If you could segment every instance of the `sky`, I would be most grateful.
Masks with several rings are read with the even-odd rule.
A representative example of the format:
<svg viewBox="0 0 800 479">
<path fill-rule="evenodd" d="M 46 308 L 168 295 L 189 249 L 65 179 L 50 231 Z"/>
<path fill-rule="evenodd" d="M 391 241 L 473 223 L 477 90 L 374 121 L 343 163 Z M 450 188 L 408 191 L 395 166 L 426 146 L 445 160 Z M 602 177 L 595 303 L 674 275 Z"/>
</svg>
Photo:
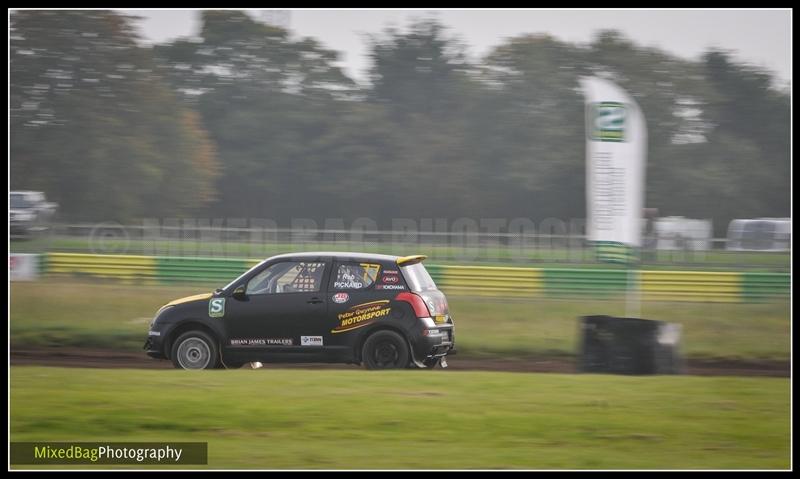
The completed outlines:
<svg viewBox="0 0 800 479">
<path fill-rule="evenodd" d="M 341 65 L 355 80 L 364 81 L 369 64 L 364 36 L 368 34 L 378 34 L 387 26 L 403 27 L 410 19 L 434 16 L 449 28 L 449 32 L 467 44 L 469 53 L 476 58 L 484 55 L 506 38 L 528 33 L 547 33 L 563 41 L 587 44 L 599 29 L 617 29 L 639 44 L 658 48 L 687 59 L 698 59 L 703 52 L 713 47 L 731 51 L 738 61 L 755 65 L 773 71 L 781 85 L 791 81 L 791 10 L 750 10 L 335 10 L 246 10 L 254 17 L 261 20 L 270 19 L 288 27 L 298 37 L 307 36 L 316 38 L 329 48 L 341 52 Z M 122 10 L 127 13 L 143 17 L 139 25 L 144 42 L 161 43 L 180 37 L 197 35 L 199 31 L 199 10 Z"/>
</svg>

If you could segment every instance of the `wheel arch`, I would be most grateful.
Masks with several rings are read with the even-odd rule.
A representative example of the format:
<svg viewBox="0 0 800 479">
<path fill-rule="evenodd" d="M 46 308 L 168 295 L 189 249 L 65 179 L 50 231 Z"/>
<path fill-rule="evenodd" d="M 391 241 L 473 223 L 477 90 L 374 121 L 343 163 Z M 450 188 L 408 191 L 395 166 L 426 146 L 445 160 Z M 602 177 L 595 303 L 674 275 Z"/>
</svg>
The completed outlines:
<svg viewBox="0 0 800 479">
<path fill-rule="evenodd" d="M 184 333 L 193 330 L 200 330 L 210 335 L 212 339 L 216 341 L 218 349 L 221 351 L 221 336 L 219 332 L 207 324 L 200 320 L 194 319 L 187 319 L 180 322 L 170 330 L 163 344 L 164 354 L 167 359 L 171 359 L 171 352 L 174 340 Z"/>
</svg>

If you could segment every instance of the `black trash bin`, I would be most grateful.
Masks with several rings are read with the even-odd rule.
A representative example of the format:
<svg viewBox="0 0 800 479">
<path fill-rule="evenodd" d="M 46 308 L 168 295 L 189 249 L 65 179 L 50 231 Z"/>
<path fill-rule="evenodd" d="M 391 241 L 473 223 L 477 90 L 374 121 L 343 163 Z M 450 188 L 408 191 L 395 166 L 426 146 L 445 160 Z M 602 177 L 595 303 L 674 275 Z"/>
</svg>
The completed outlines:
<svg viewBox="0 0 800 479">
<path fill-rule="evenodd" d="M 683 374 L 685 367 L 679 351 L 681 331 L 680 325 L 673 323 L 635 318 L 626 318 L 607 316 L 585 316 L 579 319 L 579 371 L 587 372 L 639 375 L 656 374 Z"/>
</svg>

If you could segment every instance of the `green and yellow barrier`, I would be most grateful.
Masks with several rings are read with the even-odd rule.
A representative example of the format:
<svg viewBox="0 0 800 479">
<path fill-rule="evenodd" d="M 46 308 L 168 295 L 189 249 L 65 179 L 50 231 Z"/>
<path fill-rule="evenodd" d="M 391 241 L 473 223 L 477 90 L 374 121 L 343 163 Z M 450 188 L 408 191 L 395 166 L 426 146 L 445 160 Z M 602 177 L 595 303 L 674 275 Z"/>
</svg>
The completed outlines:
<svg viewBox="0 0 800 479">
<path fill-rule="evenodd" d="M 42 264 L 43 272 L 50 275 L 61 275 L 65 274 L 79 276 L 85 276 L 104 279 L 112 279 L 130 283 L 141 283 L 152 284 L 156 283 L 157 275 L 156 258 L 147 256 L 78 254 L 64 253 L 49 253 L 42 256 L 46 259 Z"/>
<path fill-rule="evenodd" d="M 783 273 L 668 271 L 628 271 L 620 269 L 538 268 L 439 265 L 428 263 L 427 268 L 439 287 L 447 294 L 492 297 L 525 298 L 529 299 L 571 297 L 596 298 L 600 299 L 624 295 L 631 288 L 638 288 L 644 301 L 750 302 L 789 297 L 791 276 Z M 167 257 L 57 253 L 42 254 L 42 274 L 81 276 L 148 284 L 211 283 L 221 286 L 227 283 L 260 261 L 256 259 Z"/>
<path fill-rule="evenodd" d="M 486 296 L 500 296 L 533 298 L 540 297 L 543 291 L 542 269 L 503 267 L 460 266 L 441 266 L 431 265 L 427 267 L 438 287 L 444 291 L 454 294 Z"/>
<path fill-rule="evenodd" d="M 707 272 L 685 271 L 642 271 L 640 280 L 642 297 L 643 300 L 665 301 L 690 301 L 695 297 L 698 301 L 717 302 L 739 302 L 743 298 L 742 273 L 734 272 Z"/>
</svg>

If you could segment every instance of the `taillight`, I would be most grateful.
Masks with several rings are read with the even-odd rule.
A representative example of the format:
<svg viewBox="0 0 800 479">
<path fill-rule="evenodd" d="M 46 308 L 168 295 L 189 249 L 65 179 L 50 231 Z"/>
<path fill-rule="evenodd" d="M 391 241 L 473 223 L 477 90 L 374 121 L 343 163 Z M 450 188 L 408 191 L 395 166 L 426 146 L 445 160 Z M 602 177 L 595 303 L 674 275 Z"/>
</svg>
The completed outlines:
<svg viewBox="0 0 800 479">
<path fill-rule="evenodd" d="M 414 293 L 408 292 L 403 292 L 398 294 L 394 299 L 398 301 L 403 301 L 409 303 L 412 307 L 417 318 L 430 317 L 431 314 L 422 298 L 418 295 Z"/>
<path fill-rule="evenodd" d="M 443 317 L 450 313 L 445 295 L 439 291 L 426 291 L 418 293 L 421 298 L 422 298 L 430 313 L 434 317 Z"/>
</svg>

